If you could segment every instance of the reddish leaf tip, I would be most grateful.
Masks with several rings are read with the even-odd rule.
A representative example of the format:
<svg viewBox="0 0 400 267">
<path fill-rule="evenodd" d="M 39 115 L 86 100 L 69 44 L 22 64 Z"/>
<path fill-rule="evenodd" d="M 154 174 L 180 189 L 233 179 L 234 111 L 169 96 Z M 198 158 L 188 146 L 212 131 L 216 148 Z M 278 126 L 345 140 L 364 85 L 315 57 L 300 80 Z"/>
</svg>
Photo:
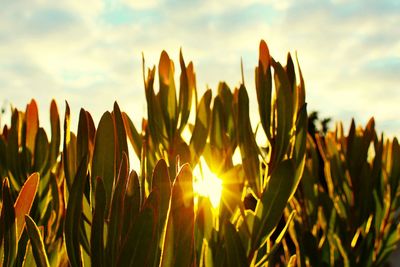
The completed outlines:
<svg viewBox="0 0 400 267">
<path fill-rule="evenodd" d="M 262 64 L 265 71 L 269 65 L 270 59 L 270 55 L 268 47 L 265 41 L 263 40 L 261 40 L 259 48 L 259 60 Z"/>
</svg>

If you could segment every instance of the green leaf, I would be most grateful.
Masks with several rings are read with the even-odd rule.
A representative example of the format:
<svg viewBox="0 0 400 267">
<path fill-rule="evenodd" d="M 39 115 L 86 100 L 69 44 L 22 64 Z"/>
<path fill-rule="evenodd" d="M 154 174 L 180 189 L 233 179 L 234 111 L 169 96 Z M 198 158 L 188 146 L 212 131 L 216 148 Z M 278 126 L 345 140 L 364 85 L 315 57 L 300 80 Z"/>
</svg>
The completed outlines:
<svg viewBox="0 0 400 267">
<path fill-rule="evenodd" d="M 268 255 L 266 255 L 265 260 L 268 260 L 277 250 L 281 244 L 282 241 L 289 227 L 289 226 L 293 219 L 296 213 L 295 211 L 292 211 L 288 218 L 286 219 L 286 223 L 284 227 L 281 231 L 278 236 L 274 241 L 274 245 L 272 247 L 269 251 Z M 261 262 L 259 262 L 258 261 L 257 266 L 261 266 Z"/>
<path fill-rule="evenodd" d="M 123 207 L 128 178 L 128 160 L 126 155 L 124 152 L 120 166 L 118 175 L 115 186 L 113 192 L 110 206 L 108 230 L 107 239 L 106 254 L 108 255 L 107 259 L 106 259 L 110 266 L 114 266 L 117 261 L 118 252 L 122 242 L 122 230 L 124 219 L 124 213 L 123 215 L 124 207 Z"/>
<path fill-rule="evenodd" d="M 188 67 L 185 66 L 185 64 L 182 53 L 182 49 L 179 56 L 181 71 L 180 80 L 179 101 L 178 108 L 180 116 L 179 121 L 179 132 L 182 132 L 186 124 L 190 114 L 192 102 L 192 96 L 194 89 L 194 84 L 191 79 L 194 75 L 193 70 L 193 66 L 190 62 Z"/>
<path fill-rule="evenodd" d="M 296 131 L 295 148 L 295 152 L 294 157 L 296 161 L 297 164 L 302 161 L 305 155 L 307 140 L 307 106 L 305 103 L 304 106 L 300 109 L 296 124 Z"/>
<path fill-rule="evenodd" d="M 15 214 L 12 197 L 11 195 L 9 182 L 7 178 L 3 182 L 3 199 L 2 208 L 1 221 L 3 225 L 4 247 L 4 253 L 3 266 L 13 266 L 16 259 L 18 243 L 17 238 L 17 230 Z"/>
<path fill-rule="evenodd" d="M 93 155 L 92 168 L 92 177 L 94 178 L 101 177 L 103 181 L 106 194 L 106 213 L 108 216 L 108 208 L 110 204 L 111 200 L 111 195 L 114 181 L 115 171 L 114 155 L 115 151 L 115 147 L 114 126 L 112 117 L 109 112 L 105 112 L 101 118 L 98 127 L 95 137 L 95 142 Z M 96 185 L 92 184 L 92 188 Z"/>
<path fill-rule="evenodd" d="M 159 65 L 159 86 L 160 84 L 159 97 L 160 105 L 166 126 L 168 137 L 172 138 L 176 129 L 177 119 L 177 106 L 176 91 L 174 79 L 174 66 L 168 55 L 165 51 L 162 51 L 160 58 Z"/>
<path fill-rule="evenodd" d="M 272 80 L 270 64 L 270 56 L 268 47 L 264 40 L 261 40 L 259 48 L 259 61 L 258 66 L 255 71 L 256 87 L 257 97 L 259 109 L 260 118 L 263 129 L 267 136 L 268 140 L 272 141 L 271 140 L 271 106 L 272 84 Z"/>
<path fill-rule="evenodd" d="M 240 267 L 244 266 L 248 266 L 246 254 L 245 250 L 243 246 L 240 238 L 234 226 L 228 221 L 226 221 L 224 225 L 225 237 L 226 250 L 227 260 L 227 266 L 236 266 Z"/>
<path fill-rule="evenodd" d="M 154 210 L 150 207 L 146 207 L 140 214 L 133 227 L 128 234 L 126 242 L 121 251 L 117 266 L 149 266 L 148 258 L 149 252 L 149 248 L 151 248 L 154 243 L 154 238 L 153 240 L 154 232 L 155 217 Z"/>
<path fill-rule="evenodd" d="M 89 129 L 88 122 L 86 114 L 86 111 L 82 108 L 81 108 L 79 116 L 78 128 L 77 137 L 77 159 L 76 157 L 77 162 L 81 162 L 82 158 L 86 156 L 86 155 L 90 155 L 89 148 Z"/>
<path fill-rule="evenodd" d="M 39 230 L 36 224 L 29 215 L 25 215 L 25 219 L 27 231 L 31 243 L 33 255 L 35 259 L 36 265 L 40 267 L 50 266 L 47 256 L 45 248 L 44 243 Z"/>
<path fill-rule="evenodd" d="M 287 55 L 287 61 L 285 69 L 284 69 L 287 75 L 290 87 L 292 94 L 296 93 L 294 91 L 296 88 L 296 77 L 295 73 L 294 64 L 291 56 L 289 52 Z M 296 108 L 295 110 L 297 110 Z M 296 100 L 297 102 L 297 99 Z"/>
<path fill-rule="evenodd" d="M 222 104 L 223 110 L 223 123 L 225 133 L 226 132 L 227 136 L 229 139 L 229 141 L 225 143 L 225 147 L 230 146 L 231 152 L 232 150 L 233 152 L 237 145 L 236 134 L 234 119 L 235 114 L 233 108 L 233 95 L 231 91 L 226 83 L 223 82 L 219 84 L 218 89 L 218 96 L 220 99 Z"/>
<path fill-rule="evenodd" d="M 25 226 L 25 215 L 29 215 L 29 213 L 36 195 L 39 183 L 39 173 L 33 173 L 25 182 L 21 189 L 17 198 L 14 205 L 16 222 L 17 226 L 17 240 L 20 239 Z"/>
<path fill-rule="evenodd" d="M 129 177 L 125 194 L 124 205 L 123 204 L 124 210 L 124 219 L 125 221 L 123 227 L 123 233 L 127 233 L 131 227 L 134 223 L 139 213 L 141 206 L 141 190 L 138 177 L 136 171 L 131 171 Z"/>
<path fill-rule="evenodd" d="M 36 136 L 35 143 L 34 164 L 34 170 L 39 172 L 43 172 L 46 166 L 49 154 L 49 145 L 47 136 L 45 131 L 43 128 L 39 128 Z"/>
<path fill-rule="evenodd" d="M 297 107 L 300 109 L 305 103 L 305 85 L 302 73 L 298 59 L 297 54 L 296 52 L 296 60 L 298 68 L 299 77 L 300 79 L 300 83 L 297 87 Z"/>
<path fill-rule="evenodd" d="M 390 183 L 391 189 L 391 199 L 395 199 L 396 193 L 397 192 L 398 192 L 399 181 L 400 173 L 400 146 L 398 141 L 396 137 L 395 137 L 392 142 L 391 148 L 392 156 L 390 161 L 391 161 Z"/>
<path fill-rule="evenodd" d="M 198 159 L 201 155 L 203 151 L 206 144 L 209 129 L 210 121 L 210 105 L 212 93 L 210 89 L 205 92 L 198 105 L 197 110 L 195 123 L 190 142 L 190 149 L 192 157 L 192 163 L 194 164 Z"/>
<path fill-rule="evenodd" d="M 88 126 L 88 133 L 89 141 L 89 145 L 91 148 L 92 151 L 94 145 L 94 141 L 96 130 L 96 128 L 93 119 L 91 115 L 87 110 L 86 112 L 86 118 Z"/>
<path fill-rule="evenodd" d="M 216 148 L 222 150 L 224 145 L 223 135 L 224 133 L 223 131 L 225 127 L 223 126 L 224 122 L 223 113 L 223 109 L 221 100 L 219 96 L 218 96 L 214 98 L 214 103 L 212 112 L 212 116 L 210 132 L 210 142 L 211 146 Z"/>
<path fill-rule="evenodd" d="M 26 249 L 25 256 L 23 260 L 22 267 L 27 267 L 34 266 L 36 265 L 35 258 L 34 259 L 31 243 L 28 239 L 28 241 L 26 247 Z"/>
<path fill-rule="evenodd" d="M 292 188 L 294 183 L 295 175 L 294 163 L 293 160 L 285 160 L 279 164 L 272 173 L 266 188 L 257 204 L 255 211 L 256 217 L 259 220 L 255 220 L 254 230 L 252 236 L 252 249 L 258 249 L 264 239 L 269 237 L 275 227 L 278 223 L 282 215 L 284 209 L 292 192 Z"/>
<path fill-rule="evenodd" d="M 84 157 L 81 162 L 73 182 L 68 201 L 66 213 L 65 218 L 64 228 L 65 242 L 69 259 L 70 264 L 74 267 L 78 266 L 82 266 L 82 258 L 80 244 L 80 233 L 82 213 L 82 206 L 83 196 L 85 185 L 87 178 L 88 158 Z"/>
<path fill-rule="evenodd" d="M 157 162 L 153 172 L 152 185 L 153 190 L 158 189 L 160 196 L 160 202 L 158 218 L 159 219 L 160 227 L 163 227 L 165 220 L 167 216 L 169 205 L 171 193 L 171 184 L 169 175 L 168 171 L 168 167 L 164 159 L 162 159 Z"/>
<path fill-rule="evenodd" d="M 147 105 L 148 125 L 150 132 L 150 134 L 155 144 L 164 143 L 167 138 L 167 134 L 166 127 L 162 112 L 160 106 L 159 98 L 156 97 L 154 90 L 154 84 L 155 68 L 148 71 L 148 77 L 145 83 L 145 89 Z"/>
<path fill-rule="evenodd" d="M 49 153 L 49 162 L 50 166 L 48 167 L 51 168 L 56 162 L 59 154 L 60 144 L 60 121 L 58 109 L 55 101 L 53 100 L 52 100 L 50 108 L 50 112 L 51 134 L 51 139 Z"/>
<path fill-rule="evenodd" d="M 158 220 L 155 223 L 155 243 L 153 255 L 154 259 L 154 265 L 158 265 L 158 263 L 161 251 L 160 247 L 164 238 L 164 234 L 165 224 L 169 208 L 170 199 L 171 193 L 171 183 L 168 171 L 168 167 L 164 159 L 160 159 L 157 163 L 154 169 L 152 179 L 152 192 L 157 193 L 156 194 L 159 199 L 157 202 L 157 206 L 154 208 L 155 212 L 155 220 Z"/>
<path fill-rule="evenodd" d="M 165 238 L 161 258 L 161 262 L 160 266 L 190 266 L 194 259 L 194 208 L 192 176 L 192 172 L 189 164 L 184 164 L 178 173 L 173 185 L 171 198 L 170 209 L 167 222 Z"/>
<path fill-rule="evenodd" d="M 128 153 L 127 140 L 126 133 L 122 116 L 120 109 L 117 103 L 118 102 L 114 102 L 113 116 L 115 129 L 115 136 L 117 137 L 115 140 L 116 149 L 114 150 L 116 151 L 115 158 L 115 166 L 119 168 L 120 165 L 123 157 L 124 152 L 125 153 L 127 157 L 128 161 L 127 162 L 129 167 L 129 160 Z"/>
<path fill-rule="evenodd" d="M 276 138 L 276 145 L 274 158 L 276 162 L 280 162 L 284 157 L 287 152 L 292 126 L 294 120 L 293 115 L 293 102 L 292 91 L 290 87 L 289 79 L 283 68 L 279 62 L 271 61 L 275 71 L 274 75 L 274 79 L 276 90 L 276 115 L 277 119 Z"/>
<path fill-rule="evenodd" d="M 65 101 L 66 105 L 64 120 L 64 133 L 63 154 L 63 162 L 65 177 L 67 183 L 68 189 L 70 189 L 72 185 L 72 178 L 74 174 L 71 167 L 75 165 L 75 159 L 71 153 L 71 142 L 70 121 L 70 109 L 67 101 L 66 103 Z"/>
<path fill-rule="evenodd" d="M 6 136 L 7 140 L 7 151 L 6 149 L 7 157 L 7 166 L 11 173 L 10 181 L 17 190 L 18 190 L 22 182 L 20 180 L 22 176 L 26 176 L 21 174 L 21 170 L 18 163 L 19 151 L 19 146 L 20 132 L 19 130 L 21 126 L 21 122 L 20 115 L 18 110 L 14 110 L 11 117 L 11 126 Z"/>
<path fill-rule="evenodd" d="M 137 156 L 140 158 L 141 154 L 142 144 L 142 138 L 141 136 L 136 129 L 134 125 L 128 116 L 124 111 L 122 114 L 123 121 L 125 126 L 126 134 Z"/>
<path fill-rule="evenodd" d="M 106 197 L 104 185 L 102 179 L 99 177 L 97 177 L 96 181 L 95 206 L 92 224 L 91 231 L 91 261 L 92 266 L 96 266 L 101 267 L 105 266 L 105 261 L 104 257 L 105 253 L 104 248 L 104 235 L 103 237 L 104 229 L 105 214 L 106 202 Z"/>
<path fill-rule="evenodd" d="M 238 141 L 242 159 L 242 164 L 248 181 L 250 185 L 256 194 L 261 194 L 261 181 L 260 177 L 259 168 L 260 164 L 258 154 L 258 147 L 256 143 L 254 134 L 253 133 L 249 116 L 249 100 L 247 92 L 244 86 L 242 84 L 236 96 L 238 105 L 238 120 L 237 125 L 238 137 Z"/>
</svg>

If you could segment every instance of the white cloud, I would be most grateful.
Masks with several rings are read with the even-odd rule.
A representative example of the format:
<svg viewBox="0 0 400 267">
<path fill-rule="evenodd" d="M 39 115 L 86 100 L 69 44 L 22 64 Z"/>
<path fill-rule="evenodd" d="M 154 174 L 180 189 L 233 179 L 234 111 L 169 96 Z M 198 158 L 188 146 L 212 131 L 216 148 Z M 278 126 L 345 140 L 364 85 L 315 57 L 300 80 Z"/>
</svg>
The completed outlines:
<svg viewBox="0 0 400 267">
<path fill-rule="evenodd" d="M 158 7 L 156 6 L 160 4 L 160 1 L 158 0 L 148 0 L 144 1 L 130 0 L 121 0 L 121 3 L 125 4 L 128 6 L 132 7 L 132 8 L 141 10 L 146 9 L 153 8 Z"/>
<path fill-rule="evenodd" d="M 400 79 L 395 70 L 399 67 L 398 63 L 390 63 L 390 59 L 400 58 L 400 9 L 397 3 L 352 1 L 347 4 L 336 1 L 235 1 L 160 1 L 117 1 L 113 4 L 90 0 L 89 5 L 87 1 L 6 1 L 0 15 L 0 93 L 21 108 L 34 96 L 41 104 L 41 114 L 46 114 L 51 97 L 57 98 L 62 106 L 62 99 L 68 99 L 77 119 L 79 107 L 83 106 L 93 113 L 95 118 L 99 118 L 104 110 L 111 108 L 114 100 L 118 100 L 138 125 L 145 110 L 141 65 L 141 51 L 145 54 L 147 67 L 157 63 L 160 53 L 164 48 L 174 60 L 178 59 L 179 48 L 182 47 L 186 61 L 194 60 L 199 91 L 203 91 L 207 84 L 215 89 L 219 80 L 226 80 L 232 88 L 240 82 L 240 57 L 243 57 L 246 83 L 254 104 L 254 67 L 257 63 L 258 43 L 263 37 L 268 42 L 272 56 L 281 61 L 285 61 L 287 52 L 297 50 L 306 82 L 309 107 L 320 111 L 322 116 L 329 116 L 348 121 L 351 115 L 364 122 L 368 116 L 375 115 L 377 122 L 385 131 L 400 132 L 400 123 L 393 123 L 400 95 L 398 86 Z M 125 19 L 113 24 L 112 19 L 118 19 L 118 11 L 123 8 Z M 103 15 L 110 11 L 118 10 L 109 17 Z M 257 105 L 252 105 L 253 112 L 257 112 Z"/>
</svg>

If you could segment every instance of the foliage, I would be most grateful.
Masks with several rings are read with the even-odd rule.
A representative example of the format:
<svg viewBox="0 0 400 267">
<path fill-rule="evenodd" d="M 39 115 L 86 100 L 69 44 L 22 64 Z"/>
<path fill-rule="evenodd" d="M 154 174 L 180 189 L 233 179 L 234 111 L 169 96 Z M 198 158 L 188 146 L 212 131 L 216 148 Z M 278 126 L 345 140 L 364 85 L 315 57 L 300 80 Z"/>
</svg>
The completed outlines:
<svg viewBox="0 0 400 267">
<path fill-rule="evenodd" d="M 399 164 L 400 148 L 396 138 L 392 143 L 377 138 L 372 122 L 363 130 L 356 130 L 353 123 L 348 137 L 344 137 L 342 130 L 317 136 L 314 141 L 308 133 L 304 80 L 299 66 L 296 72 L 290 53 L 285 67 L 271 57 L 266 43 L 261 41 L 258 65 L 255 70 L 255 82 L 260 121 L 254 132 L 250 119 L 248 94 L 244 82 L 233 90 L 221 82 L 214 98 L 209 88 L 198 100 L 193 63 L 186 64 L 181 52 L 179 56 L 180 73 L 179 91 L 175 82 L 175 65 L 166 52 L 162 52 L 158 66 L 159 90 L 155 92 L 154 83 L 157 68 L 148 69 L 144 81 L 148 117 L 143 119 L 141 132 L 137 129 L 128 115 L 115 103 L 112 111 L 105 112 L 96 126 L 89 112 L 81 109 L 76 133 L 71 130 L 71 113 L 67 102 L 62 132 L 58 109 L 54 100 L 50 107 L 51 139 L 40 125 L 36 102 L 32 100 L 23 111 L 12 109 L 11 125 L 4 126 L 0 136 L 0 174 L 2 181 L 2 210 L 0 219 L 1 257 L 4 266 L 30 266 L 34 262 L 39 266 L 257 266 L 284 264 L 371 265 L 383 264 L 398 241 L 397 227 Z M 198 194 L 193 187 L 194 171 L 209 168 L 222 180 L 222 196 L 219 206 L 213 207 L 209 198 Z M 130 148 L 141 161 L 138 172 L 131 169 L 129 155 Z M 370 143 L 374 146 L 375 156 L 369 158 Z M 238 152 L 241 159 L 239 164 L 233 159 Z M 262 143 L 255 137 L 260 134 L 265 137 Z"/>
<path fill-rule="evenodd" d="M 391 141 L 384 139 L 383 135 L 379 137 L 374 128 L 374 121 L 372 118 L 365 128 L 356 128 L 353 120 L 348 134 L 344 136 L 342 124 L 338 124 L 336 130 L 328 132 L 325 136 L 317 134 L 315 144 L 312 138 L 308 136 L 307 153 L 307 162 L 299 188 L 295 196 L 291 201 L 287 212 L 295 209 L 298 214 L 290 230 L 290 241 L 296 246 L 287 249 L 298 256 L 298 263 L 302 266 L 383 266 L 399 240 L 399 171 L 400 165 L 399 158 L 400 148 L 396 137 Z"/>
</svg>

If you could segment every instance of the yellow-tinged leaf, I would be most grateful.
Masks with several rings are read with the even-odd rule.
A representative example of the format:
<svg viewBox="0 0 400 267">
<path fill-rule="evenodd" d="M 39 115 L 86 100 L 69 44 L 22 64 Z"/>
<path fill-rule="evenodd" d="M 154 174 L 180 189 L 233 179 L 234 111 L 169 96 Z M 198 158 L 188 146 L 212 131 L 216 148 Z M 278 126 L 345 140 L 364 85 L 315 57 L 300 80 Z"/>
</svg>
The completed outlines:
<svg viewBox="0 0 400 267">
<path fill-rule="evenodd" d="M 172 188 L 172 193 L 166 229 L 166 231 L 161 258 L 161 266 L 190 266 L 193 262 L 195 256 L 194 251 L 194 211 L 193 188 L 193 182 L 192 172 L 189 164 L 184 164 L 178 173 Z"/>
<path fill-rule="evenodd" d="M 297 259 L 296 255 L 292 255 L 289 260 L 289 262 L 287 266 L 290 267 L 296 267 L 297 265 Z"/>
<path fill-rule="evenodd" d="M 25 215 L 25 219 L 27 228 L 28 235 L 32 246 L 32 250 L 36 265 L 40 267 L 45 267 L 50 266 L 47 256 L 42 236 L 36 224 L 33 220 L 29 215 Z"/>
<path fill-rule="evenodd" d="M 171 62 L 169 57 L 166 51 L 164 50 L 163 50 L 160 57 L 159 66 L 159 75 L 163 82 L 167 84 L 169 83 L 169 78 L 170 66 Z"/>
</svg>

